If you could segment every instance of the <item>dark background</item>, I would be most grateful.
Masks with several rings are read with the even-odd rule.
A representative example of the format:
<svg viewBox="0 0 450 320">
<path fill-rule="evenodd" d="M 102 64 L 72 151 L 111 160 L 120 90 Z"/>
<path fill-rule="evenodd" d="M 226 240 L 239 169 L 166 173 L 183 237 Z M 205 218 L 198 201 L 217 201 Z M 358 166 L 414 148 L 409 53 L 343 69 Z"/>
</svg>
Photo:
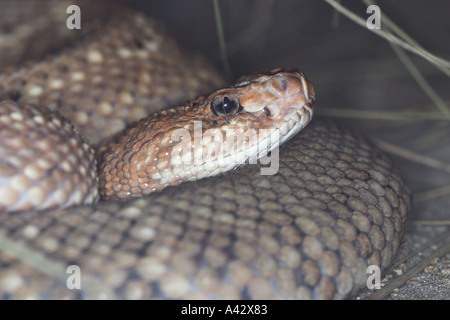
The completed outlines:
<svg viewBox="0 0 450 320">
<path fill-rule="evenodd" d="M 334 9 L 324 1 L 298 0 L 219 0 L 219 4 L 226 37 L 230 63 L 234 78 L 256 70 L 265 70 L 276 67 L 297 67 L 307 74 L 317 89 L 318 106 L 344 105 L 361 108 L 382 108 L 388 110 L 406 101 L 402 97 L 411 96 L 414 107 L 429 103 L 429 99 L 420 91 L 387 42 L 341 15 L 336 28 L 332 25 Z M 184 46 L 208 56 L 211 61 L 220 67 L 219 48 L 212 0 L 189 0 L 143 1 L 135 0 L 126 2 L 164 23 L 166 27 Z M 424 47 L 431 52 L 444 58 L 449 58 L 450 12 L 450 2 L 446 0 L 391 0 L 377 2 L 383 14 L 387 15 Z M 415 60 L 444 97 L 449 83 L 435 68 L 419 58 Z M 370 17 L 366 12 L 366 5 L 356 0 L 341 2 L 361 17 Z"/>
</svg>

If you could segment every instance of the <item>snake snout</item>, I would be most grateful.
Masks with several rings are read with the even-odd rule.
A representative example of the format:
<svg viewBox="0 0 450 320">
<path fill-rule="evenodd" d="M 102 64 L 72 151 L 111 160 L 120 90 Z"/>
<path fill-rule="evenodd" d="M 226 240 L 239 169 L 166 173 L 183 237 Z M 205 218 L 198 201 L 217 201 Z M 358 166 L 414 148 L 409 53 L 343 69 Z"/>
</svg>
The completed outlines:
<svg viewBox="0 0 450 320">
<path fill-rule="evenodd" d="M 301 72 L 286 71 L 278 69 L 254 78 L 247 82 L 243 82 L 247 85 L 239 87 L 240 95 L 239 100 L 245 111 L 250 112 L 258 112 L 263 111 L 268 116 L 275 116 L 284 111 L 293 112 L 297 112 L 299 108 L 305 106 L 311 109 L 313 108 L 315 96 L 314 90 L 311 84 Z M 280 110 L 273 110 L 279 108 Z"/>
<path fill-rule="evenodd" d="M 287 121 L 290 119 L 297 119 L 297 114 L 302 115 L 306 115 L 310 118 L 314 107 L 315 93 L 311 84 L 301 72 L 290 72 L 282 71 L 273 75 L 268 82 L 268 87 L 266 90 L 265 96 L 272 96 L 271 100 L 264 109 L 268 109 L 271 115 L 278 116 L 280 121 Z"/>
<path fill-rule="evenodd" d="M 299 72 L 291 73 L 293 72 L 282 72 L 275 75 L 270 79 L 269 84 L 272 90 L 278 95 L 285 98 L 293 96 L 299 93 L 304 97 L 306 102 L 312 103 L 311 108 L 313 107 L 313 103 L 315 99 L 315 92 L 313 87 L 309 81 L 304 75 L 303 73 Z"/>
<path fill-rule="evenodd" d="M 267 87 L 264 96 L 270 98 L 263 110 L 266 115 L 270 115 L 273 122 L 280 131 L 282 143 L 288 140 L 293 136 L 304 128 L 310 121 L 312 117 L 315 97 L 315 93 L 311 84 L 301 72 L 297 71 L 288 71 L 280 70 L 270 76 L 267 82 Z"/>
</svg>

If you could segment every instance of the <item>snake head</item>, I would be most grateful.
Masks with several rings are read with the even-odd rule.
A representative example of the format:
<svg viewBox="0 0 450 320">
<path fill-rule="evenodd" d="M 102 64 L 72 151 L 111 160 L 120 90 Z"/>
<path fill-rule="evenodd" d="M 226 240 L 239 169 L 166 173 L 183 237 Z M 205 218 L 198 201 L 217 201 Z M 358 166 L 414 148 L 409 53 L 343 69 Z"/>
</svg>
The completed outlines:
<svg viewBox="0 0 450 320">
<path fill-rule="evenodd" d="M 233 86 L 219 90 L 207 97 L 207 101 L 211 112 L 214 116 L 222 118 L 227 122 L 232 121 L 239 121 L 237 119 L 254 121 L 250 124 L 256 128 L 276 128 L 281 130 L 283 136 L 289 132 L 288 138 L 302 129 L 308 124 L 312 117 L 315 99 L 315 93 L 313 87 L 303 74 L 297 70 L 274 69 L 266 73 L 261 73 L 255 74 L 242 78 Z"/>
</svg>

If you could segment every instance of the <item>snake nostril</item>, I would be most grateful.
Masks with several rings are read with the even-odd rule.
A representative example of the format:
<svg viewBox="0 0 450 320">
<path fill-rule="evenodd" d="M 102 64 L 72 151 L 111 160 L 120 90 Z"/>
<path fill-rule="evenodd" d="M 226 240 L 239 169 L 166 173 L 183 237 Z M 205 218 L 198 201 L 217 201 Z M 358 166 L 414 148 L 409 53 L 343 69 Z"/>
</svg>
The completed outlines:
<svg viewBox="0 0 450 320">
<path fill-rule="evenodd" d="M 282 91 L 286 91 L 287 87 L 287 82 L 286 78 L 283 77 L 279 79 L 279 86 Z"/>
</svg>

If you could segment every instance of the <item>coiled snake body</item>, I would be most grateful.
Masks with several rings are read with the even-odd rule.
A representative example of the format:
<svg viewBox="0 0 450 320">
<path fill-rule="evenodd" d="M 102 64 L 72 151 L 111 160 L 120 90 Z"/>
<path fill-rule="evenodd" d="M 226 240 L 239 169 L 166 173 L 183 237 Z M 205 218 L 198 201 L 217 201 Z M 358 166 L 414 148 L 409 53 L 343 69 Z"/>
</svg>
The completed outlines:
<svg viewBox="0 0 450 320">
<path fill-rule="evenodd" d="M 126 202 L 106 200 L 93 204 L 98 199 L 94 155 L 87 141 L 96 144 L 152 111 L 149 106 L 159 109 L 220 86 L 222 81 L 203 59 L 183 52 L 146 17 L 121 8 L 119 17 L 112 14 L 106 18 L 101 32 L 88 37 L 75 47 L 34 65 L 6 74 L 0 78 L 2 104 L 0 108 L 1 141 L 0 176 L 1 205 L 0 242 L 0 298 L 252 298 L 344 298 L 353 295 L 367 282 L 367 266 L 376 265 L 383 269 L 390 263 L 399 245 L 410 206 L 409 193 L 390 161 L 377 149 L 359 135 L 330 122 L 315 121 L 298 135 L 291 136 L 310 122 L 314 91 L 300 72 L 275 70 L 268 74 L 247 77 L 235 85 L 196 99 L 182 107 L 166 110 L 139 122 L 100 149 L 100 189 L 103 199 L 125 199 L 146 195 Z M 191 129 L 198 116 L 202 117 L 203 131 L 213 128 L 223 132 L 237 127 L 267 129 L 268 137 L 276 132 L 281 141 L 293 138 L 280 147 L 278 172 L 274 175 L 261 175 L 261 165 L 248 165 L 221 175 L 216 174 L 243 164 L 247 158 L 241 156 L 236 163 L 220 165 L 214 161 L 203 161 L 200 166 L 170 164 L 169 156 L 176 145 L 170 136 L 176 128 Z M 81 290 L 67 288 L 67 268 L 74 265 L 81 269 Z M 47 110 L 55 108 L 75 123 L 75 128 L 64 118 Z M 211 175 L 217 176 L 174 186 L 184 180 L 196 180 Z M 238 154 L 252 143 L 243 141 Z M 200 146 L 190 145 L 194 155 Z M 78 129 L 89 141 L 77 135 Z M 257 150 L 257 158 L 266 153 Z"/>
</svg>

